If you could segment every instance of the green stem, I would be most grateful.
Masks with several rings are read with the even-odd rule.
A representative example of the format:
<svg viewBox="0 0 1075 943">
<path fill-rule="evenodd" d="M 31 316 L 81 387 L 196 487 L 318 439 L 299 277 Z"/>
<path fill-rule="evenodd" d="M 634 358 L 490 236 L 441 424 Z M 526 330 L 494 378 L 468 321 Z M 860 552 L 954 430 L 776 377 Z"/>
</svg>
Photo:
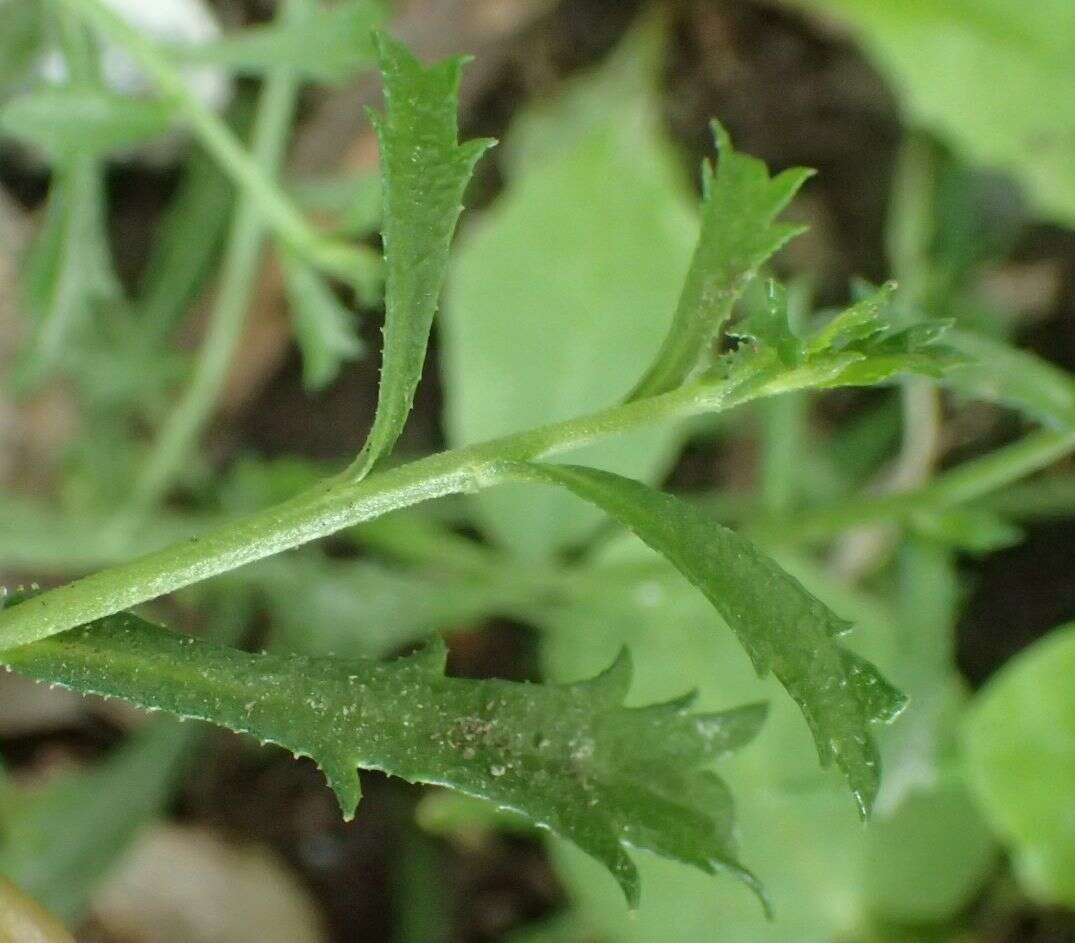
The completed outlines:
<svg viewBox="0 0 1075 943">
<path fill-rule="evenodd" d="M 341 243 L 316 231 L 257 163 L 242 147 L 223 120 L 190 91 L 180 71 L 170 60 L 166 52 L 98 0 L 59 0 L 67 7 L 125 49 L 154 82 L 165 97 L 174 103 L 197 138 L 231 178 L 253 201 L 277 236 L 299 255 L 324 271 L 352 284 L 367 286 L 376 280 L 379 263 L 375 253 L 366 247 Z"/>
<path fill-rule="evenodd" d="M 759 397 L 806 387 L 816 379 L 807 371 L 790 371 L 744 393 L 742 386 L 701 382 L 655 397 L 619 405 L 579 418 L 534 429 L 481 444 L 436 454 L 355 482 L 342 475 L 328 479 L 292 499 L 122 565 L 96 573 L 40 595 L 0 613 L 0 649 L 25 644 L 114 613 L 398 509 L 452 493 L 469 492 L 500 483 L 502 463 L 529 460 L 571 450 L 601 438 L 660 421 L 730 408 Z"/>
<path fill-rule="evenodd" d="M 158 503 L 200 435 L 217 402 L 245 324 L 255 290 L 266 229 L 259 194 L 247 190 L 236 207 L 224 256 L 221 280 L 215 305 L 189 384 L 162 427 L 134 489 L 133 497 L 123 516 L 124 524 L 136 520 Z M 295 109 L 300 82 L 292 69 L 278 69 L 266 80 L 259 103 L 252 136 L 253 164 L 264 179 L 270 182 L 279 171 Z"/>
</svg>

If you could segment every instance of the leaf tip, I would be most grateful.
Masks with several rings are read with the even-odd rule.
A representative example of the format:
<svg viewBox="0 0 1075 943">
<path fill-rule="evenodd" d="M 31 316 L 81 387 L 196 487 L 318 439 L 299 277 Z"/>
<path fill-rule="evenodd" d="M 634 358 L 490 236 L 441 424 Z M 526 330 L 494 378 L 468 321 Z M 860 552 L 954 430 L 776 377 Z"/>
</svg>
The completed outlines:
<svg viewBox="0 0 1075 943">
<path fill-rule="evenodd" d="M 605 702 L 617 705 L 621 704 L 629 691 L 633 677 L 633 662 L 627 646 L 622 646 L 611 664 L 605 669 L 595 676 L 575 683 L 571 687 L 585 691 L 589 694 L 598 696 Z"/>
<path fill-rule="evenodd" d="M 321 761 L 319 765 L 330 787 L 336 796 L 344 821 L 349 822 L 354 819 L 362 794 L 360 781 L 357 770 L 357 763 L 341 760 Z"/>
<path fill-rule="evenodd" d="M 765 919 L 769 922 L 773 922 L 775 918 L 775 912 L 770 898 L 762 881 L 750 870 L 737 862 L 723 862 L 719 862 L 719 868 L 730 873 L 750 890 L 758 901 L 762 909 Z"/>
<path fill-rule="evenodd" d="M 713 117 L 710 121 L 710 128 L 718 153 L 722 156 L 734 150 L 729 132 L 727 130 L 719 119 Z"/>
</svg>

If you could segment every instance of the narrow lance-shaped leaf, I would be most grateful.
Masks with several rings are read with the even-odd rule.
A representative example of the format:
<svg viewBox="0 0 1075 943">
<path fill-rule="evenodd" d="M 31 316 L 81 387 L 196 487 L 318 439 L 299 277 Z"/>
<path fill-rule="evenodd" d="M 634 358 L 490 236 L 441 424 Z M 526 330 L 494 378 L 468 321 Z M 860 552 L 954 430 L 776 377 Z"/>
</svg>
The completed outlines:
<svg viewBox="0 0 1075 943">
<path fill-rule="evenodd" d="M 226 726 L 316 760 L 350 818 L 361 796 L 356 767 L 381 770 L 409 781 L 441 785 L 494 802 L 571 841 L 609 867 L 632 906 L 640 897 L 638 874 L 626 848 L 643 848 L 708 871 L 727 870 L 756 887 L 752 877 L 738 864 L 732 828 L 732 801 L 725 784 L 705 765 L 753 738 L 764 718 L 764 705 L 751 705 L 719 713 L 690 714 L 691 697 L 636 709 L 621 706 L 632 677 L 626 653 L 598 678 L 565 687 L 445 677 L 445 649 L 440 642 L 415 655 L 391 663 L 241 652 L 173 633 L 125 612 L 37 643 L 2 653 L 4 663 L 31 677 Z"/>
<path fill-rule="evenodd" d="M 374 423 L 368 438 L 350 473 L 360 479 L 391 450 L 404 426 L 423 367 L 430 332 L 445 277 L 450 243 L 462 206 L 461 201 L 476 162 L 492 142 L 483 138 L 458 144 L 457 110 L 458 88 L 464 59 L 456 56 L 425 69 L 403 45 L 378 32 L 376 39 L 384 83 L 385 115 L 369 112 L 380 144 L 384 213 L 382 233 L 386 263 L 386 314 L 381 379 Z"/>
<path fill-rule="evenodd" d="M 871 721 L 890 721 L 900 712 L 906 700 L 872 666 L 833 640 L 851 628 L 751 542 L 719 524 L 686 502 L 619 475 L 577 466 L 521 463 L 505 468 L 505 472 L 520 479 L 562 486 L 602 508 L 662 555 L 703 592 L 739 638 L 760 676 L 772 671 L 800 707 L 812 731 L 823 765 L 834 759 L 844 773 L 862 816 L 868 815 L 878 789 L 880 776 L 878 749 L 867 728 Z"/>
<path fill-rule="evenodd" d="M 763 263 L 805 227 L 774 221 L 813 171 L 795 167 L 771 178 L 763 161 L 735 151 L 726 130 L 715 120 L 712 127 L 719 154 L 716 170 L 708 162 L 703 165 L 702 225 L 698 243 L 683 287 L 671 327 L 657 357 L 629 397 L 635 399 L 656 395 L 680 386 L 701 363 L 711 343 L 728 320 L 734 304 Z"/>
</svg>

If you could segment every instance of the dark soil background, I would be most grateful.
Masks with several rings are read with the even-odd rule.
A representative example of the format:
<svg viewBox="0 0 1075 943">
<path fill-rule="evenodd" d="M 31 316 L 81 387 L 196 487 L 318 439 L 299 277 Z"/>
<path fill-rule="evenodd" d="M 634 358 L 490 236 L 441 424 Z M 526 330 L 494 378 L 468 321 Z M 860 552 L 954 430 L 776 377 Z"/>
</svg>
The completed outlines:
<svg viewBox="0 0 1075 943">
<path fill-rule="evenodd" d="M 801 163 L 820 171 L 796 209 L 813 227 L 783 255 L 785 266 L 819 272 L 822 300 L 841 301 L 852 274 L 880 280 L 887 276 L 882 233 L 893 166 L 902 133 L 897 103 L 883 81 L 847 39 L 782 8 L 739 0 L 684 0 L 670 3 L 673 42 L 666 72 L 665 117 L 669 131 L 695 164 L 710 150 L 707 120 L 719 115 L 740 147 L 778 169 Z M 398 912 L 396 850 L 423 841 L 445 883 L 452 927 L 444 943 L 487 943 L 561 905 L 561 891 L 539 845 L 519 839 L 498 839 L 478 848 L 461 849 L 414 834 L 410 816 L 418 791 L 375 775 L 365 775 L 361 820 L 343 825 L 333 798 L 314 766 L 274 751 L 254 749 L 229 734 L 214 734 L 208 751 L 187 777 L 173 810 L 181 820 L 205 824 L 241 842 L 267 843 L 292 865 L 323 908 L 333 941 L 390 941 Z M 958 632 L 959 662 L 969 681 L 977 686 L 1011 655 L 1075 612 L 1075 520 L 1030 527 L 1023 545 L 963 565 L 971 591 Z M 564 0 L 543 16 L 517 15 L 518 27 L 498 38 L 464 107 L 465 136 L 502 135 L 519 103 L 551 92 L 562 79 L 598 61 L 620 38 L 642 5 L 630 0 Z M 358 439 L 341 439 L 340 429 L 353 429 L 355 416 L 372 415 L 377 379 L 376 358 L 358 363 L 313 403 L 303 389 L 297 354 L 278 345 L 260 376 L 214 430 L 214 456 L 222 462 L 240 452 L 336 457 L 350 452 Z M 1013 257 L 1021 261 L 1052 260 L 1063 271 L 1058 303 L 1024 333 L 1027 346 L 1075 371 L 1075 234 L 1035 226 L 1026 232 Z M 173 170 L 123 168 L 112 179 L 124 271 L 136 274 L 153 226 L 176 181 Z M 486 633 L 464 626 L 451 638 L 454 672 L 518 677 L 531 674 L 531 649 L 524 629 L 503 624 Z M 1027 908 L 1001 919 L 983 903 L 972 916 L 990 942 L 1059 943 L 1075 939 L 1072 916 Z M 4 756 L 16 766 L 51 748 L 89 757 L 111 746 L 118 733 L 102 720 L 96 726 L 3 742 Z M 440 447 L 438 379 L 432 369 L 422 384 L 404 447 L 417 452 Z M 45 182 L 24 167 L 5 166 L 2 181 L 28 207 L 41 200 Z M 485 163 L 468 204 L 481 205 L 494 197 L 501 183 L 493 161 Z M 691 455 L 680 473 L 697 486 L 715 463 Z M 225 4 L 229 20 L 265 17 L 268 11 L 258 4 Z M 491 3 L 454 4 L 470 17 Z M 459 48 L 467 48 L 468 25 L 456 23 Z M 411 22 L 419 22 L 430 4 L 412 4 Z M 377 347 L 377 324 L 367 318 L 371 348 Z M 314 117 L 320 104 L 314 96 L 305 108 Z M 1016 421 L 1000 437 L 1018 433 Z"/>
</svg>

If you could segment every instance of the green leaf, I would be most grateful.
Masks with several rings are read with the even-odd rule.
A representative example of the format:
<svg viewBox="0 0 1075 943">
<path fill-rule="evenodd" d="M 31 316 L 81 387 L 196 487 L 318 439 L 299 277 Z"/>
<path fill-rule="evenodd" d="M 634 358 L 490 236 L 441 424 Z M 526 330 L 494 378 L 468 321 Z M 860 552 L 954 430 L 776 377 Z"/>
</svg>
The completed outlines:
<svg viewBox="0 0 1075 943">
<path fill-rule="evenodd" d="M 374 67 L 377 61 L 372 36 L 374 28 L 384 21 L 386 14 L 385 4 L 377 0 L 345 0 L 326 8 L 314 7 L 296 19 L 245 28 L 203 45 L 173 47 L 173 52 L 185 60 L 223 65 L 242 73 L 260 75 L 282 68 L 292 69 L 308 80 L 329 84 L 342 83 L 355 73 Z"/>
<path fill-rule="evenodd" d="M 481 138 L 459 145 L 457 123 L 458 88 L 464 59 L 456 56 L 425 69 L 403 45 L 379 32 L 376 39 L 384 86 L 386 115 L 369 112 L 380 143 L 384 207 L 383 241 L 387 268 L 385 337 L 378 402 L 373 427 L 350 473 L 361 479 L 392 448 L 401 433 L 422 372 L 429 335 L 446 271 L 449 247 L 462 206 L 462 196 L 478 159 L 493 142 Z"/>
<path fill-rule="evenodd" d="M 906 700 L 868 663 L 834 641 L 852 628 L 751 543 L 679 499 L 617 475 L 578 466 L 521 464 L 511 467 L 519 479 L 565 487 L 618 520 L 665 557 L 704 594 L 736 634 L 760 676 L 773 672 L 800 707 L 812 732 L 823 766 L 834 759 L 845 775 L 862 816 L 869 814 L 880 783 L 879 753 L 868 728 L 870 722 L 890 722 L 902 709 Z"/>
<path fill-rule="evenodd" d="M 357 358 L 364 352 L 364 346 L 356 332 L 356 314 L 343 304 L 320 274 L 300 259 L 288 254 L 283 260 L 283 266 L 287 296 L 290 304 L 293 330 L 303 358 L 303 374 L 304 384 L 308 390 L 320 390 L 334 381 L 344 363 Z"/>
<path fill-rule="evenodd" d="M 944 136 L 968 162 L 995 166 L 1013 172 L 1028 189 L 1039 210 L 1053 220 L 1075 226 L 1075 140 L 1069 131 L 1075 124 L 1075 98 L 1072 94 L 1071 63 L 1075 55 L 1075 7 L 1067 0 L 1041 0 L 1030 5 L 1016 0 L 915 0 L 903 3 L 879 3 L 874 0 L 796 0 L 799 6 L 836 15 L 850 24 L 879 68 L 888 75 L 914 121 Z"/>
<path fill-rule="evenodd" d="M 729 318 L 736 302 L 761 265 L 790 239 L 804 230 L 801 226 L 774 222 L 812 172 L 802 168 L 791 168 L 771 178 L 763 161 L 734 151 L 729 135 L 718 122 L 711 125 L 720 156 L 715 172 L 710 164 L 703 164 L 703 192 L 701 232 L 670 329 L 656 359 L 632 392 L 631 399 L 652 396 L 681 386 L 707 357 L 711 344 Z"/>
<path fill-rule="evenodd" d="M 488 800 L 568 839 L 609 868 L 632 906 L 639 900 L 639 876 L 626 848 L 646 849 L 708 871 L 727 870 L 754 886 L 753 878 L 738 864 L 732 830 L 732 802 L 724 782 L 703 766 L 754 737 L 765 716 L 764 705 L 752 705 L 718 713 L 690 714 L 691 696 L 640 708 L 622 707 L 633 672 L 625 652 L 599 677 L 565 687 L 450 678 L 443 675 L 446 652 L 439 642 L 410 657 L 388 663 L 240 652 L 169 632 L 126 612 L 35 644 L 3 652 L 3 661 L 22 673 L 81 691 L 125 698 L 141 706 L 210 721 L 313 758 L 321 767 L 349 818 L 361 797 L 356 767 L 381 770 L 413 782 L 437 784 Z"/>
<path fill-rule="evenodd" d="M 629 60 L 622 49 L 568 94 L 571 98 L 590 93 L 604 103 L 579 107 L 579 124 L 558 148 L 528 157 L 499 199 L 465 234 L 452 268 L 441 331 L 447 434 L 454 445 L 468 444 L 580 415 L 622 398 L 653 355 L 665 333 L 697 233 L 689 193 L 675 154 L 661 129 L 653 93 L 634 94 L 655 82 L 655 75 L 637 76 L 651 60 Z M 568 494 L 526 494 L 510 486 L 476 495 L 474 504 L 481 529 L 517 556 L 538 560 L 588 536 L 600 522 L 600 515 Z M 665 427 L 633 432 L 572 453 L 573 459 L 653 482 L 668 472 L 682 437 L 682 429 Z"/>
<path fill-rule="evenodd" d="M 8 792 L 3 804 L 3 831 L 0 837 L 0 872 L 67 921 L 81 919 L 90 894 L 145 823 L 162 811 L 186 756 L 201 729 L 194 725 L 181 725 L 163 718 L 135 734 L 98 766 L 86 772 L 55 775 L 40 789 Z"/>
<path fill-rule="evenodd" d="M 167 132 L 172 126 L 175 110 L 166 102 L 117 94 L 102 88 L 70 85 L 44 87 L 18 95 L 0 106 L 0 132 L 47 153 L 52 159 L 78 153 L 102 156 L 129 148 Z"/>
<path fill-rule="evenodd" d="M 1075 637 L 1075 623 L 1057 629 L 1014 658 L 977 694 L 963 728 L 966 775 L 990 823 L 1012 847 L 1018 872 L 1029 891 L 1045 902 L 1075 907 L 1075 820 L 1072 816 L 1072 797 L 1075 791 Z"/>
</svg>

